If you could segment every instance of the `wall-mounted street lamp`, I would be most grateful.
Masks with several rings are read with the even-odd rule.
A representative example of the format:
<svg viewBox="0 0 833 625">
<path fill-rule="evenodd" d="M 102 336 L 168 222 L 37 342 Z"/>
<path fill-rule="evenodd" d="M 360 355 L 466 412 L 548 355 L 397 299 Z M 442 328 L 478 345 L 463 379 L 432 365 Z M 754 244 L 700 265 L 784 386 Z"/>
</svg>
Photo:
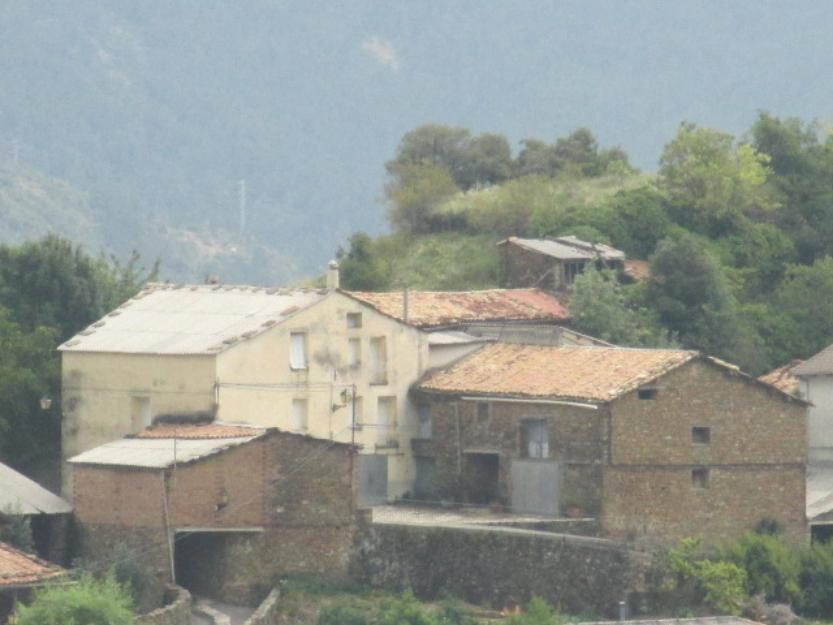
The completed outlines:
<svg viewBox="0 0 833 625">
<path fill-rule="evenodd" d="M 53 402 L 52 397 L 44 396 L 40 398 L 39 402 L 41 410 L 48 411 L 51 407 Z"/>
</svg>

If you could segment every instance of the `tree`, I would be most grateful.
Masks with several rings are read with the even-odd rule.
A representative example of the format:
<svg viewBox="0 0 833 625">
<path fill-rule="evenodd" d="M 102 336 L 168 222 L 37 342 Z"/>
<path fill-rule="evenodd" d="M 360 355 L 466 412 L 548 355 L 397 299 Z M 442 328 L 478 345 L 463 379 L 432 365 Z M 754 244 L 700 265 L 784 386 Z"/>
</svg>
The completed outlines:
<svg viewBox="0 0 833 625">
<path fill-rule="evenodd" d="M 513 164 L 511 147 L 506 137 L 502 135 L 485 133 L 473 138 L 464 154 L 461 173 L 457 178 L 457 183 L 464 189 L 470 188 L 476 185 L 489 185 L 498 184 L 510 178 L 513 173 Z"/>
<path fill-rule="evenodd" d="M 720 264 L 696 237 L 687 233 L 675 240 L 667 239 L 661 242 L 651 260 L 652 277 L 648 289 L 648 299 L 664 327 L 676 335 L 684 346 L 732 361 L 756 373 L 768 365 L 763 356 L 765 349 L 760 338 L 752 327 L 743 321 L 735 298 Z"/>
<path fill-rule="evenodd" d="M 776 206 L 765 183 L 767 182 L 769 157 L 749 145 L 735 146 L 733 135 L 699 127 L 690 123 L 683 123 L 672 141 L 665 146 L 660 162 L 659 184 L 677 210 L 682 224 L 704 234 L 719 236 L 732 230 L 741 215 L 772 211 Z"/>
<path fill-rule="evenodd" d="M 538 175 L 549 176 L 553 176 L 559 171 L 560 165 L 552 146 L 543 141 L 529 138 L 521 141 L 522 148 L 516 160 L 516 171 L 519 176 Z"/>
<path fill-rule="evenodd" d="M 392 168 L 393 180 L 386 186 L 386 197 L 388 204 L 388 217 L 392 226 L 401 232 L 410 233 L 425 233 L 431 231 L 431 223 L 434 210 L 440 203 L 455 194 L 459 189 L 447 170 L 433 163 L 404 163 Z"/>
<path fill-rule="evenodd" d="M 19 608 L 18 625 L 133 625 L 134 619 L 129 595 L 111 576 L 102 581 L 97 581 L 90 576 L 85 576 L 77 584 L 48 586 L 44 589 L 36 592 L 34 600 L 30 605 L 23 605 Z"/>
<path fill-rule="evenodd" d="M 669 342 L 663 330 L 650 312 L 629 302 L 622 286 L 611 272 L 591 269 L 576 278 L 571 295 L 570 308 L 575 324 L 580 331 L 618 345 L 627 346 L 667 346 Z"/>
<path fill-rule="evenodd" d="M 599 159 L 599 150 L 597 141 L 591 131 L 587 128 L 579 128 L 566 137 L 557 139 L 553 149 L 554 157 L 559 165 L 559 169 L 563 169 L 581 176 L 594 176 L 603 173 Z"/>
<path fill-rule="evenodd" d="M 346 289 L 361 291 L 379 291 L 388 288 L 390 277 L 374 249 L 374 242 L 367 234 L 360 232 L 351 236 L 349 242 L 351 247 L 347 253 L 340 249 L 337 255 L 340 260 L 341 286 Z"/>
</svg>

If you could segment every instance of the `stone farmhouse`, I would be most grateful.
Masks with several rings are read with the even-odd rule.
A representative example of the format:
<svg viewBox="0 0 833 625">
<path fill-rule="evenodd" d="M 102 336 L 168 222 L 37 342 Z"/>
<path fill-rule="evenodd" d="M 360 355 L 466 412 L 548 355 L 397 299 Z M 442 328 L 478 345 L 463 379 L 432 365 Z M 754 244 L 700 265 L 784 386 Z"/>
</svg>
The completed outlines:
<svg viewBox="0 0 833 625">
<path fill-rule="evenodd" d="M 410 386 L 432 367 L 444 365 L 482 346 L 503 332 L 537 334 L 542 341 L 564 343 L 593 341 L 559 326 L 569 315 L 558 299 L 534 289 L 477 291 L 462 293 L 363 294 L 339 291 L 337 267 L 331 267 L 327 289 L 288 290 L 241 286 L 153 284 L 62 345 L 63 455 L 65 459 L 163 421 L 224 421 L 267 427 L 355 445 L 359 450 L 360 496 L 365 503 L 384 501 L 409 493 L 417 477 L 410 441 L 421 428 L 418 410 L 409 397 Z M 71 464 L 64 469 L 63 491 L 72 500 Z M 486 329 L 477 335 L 464 330 L 479 323 Z"/>
<path fill-rule="evenodd" d="M 165 583 L 174 580 L 198 594 L 240 602 L 255 598 L 249 594 L 280 573 L 300 572 L 345 576 L 358 525 L 357 506 L 358 468 L 351 445 L 268 428 L 212 423 L 196 425 L 170 424 L 154 426 L 132 436 L 100 445 L 70 459 L 76 515 L 81 531 L 81 555 L 93 561 L 107 561 L 116 545 L 126 545 L 157 572 L 160 596 Z"/>
<path fill-rule="evenodd" d="M 419 461 L 433 471 L 433 478 L 421 484 L 438 498 L 504 505 L 515 510 L 558 515 L 570 511 L 597 519 L 604 537 L 634 539 L 642 536 L 671 541 L 694 534 L 721 541 L 735 537 L 765 521 L 776 521 L 790 540 L 801 542 L 805 536 L 806 403 L 721 362 L 690 351 L 493 344 L 424 379 L 414 389 L 415 399 L 431 422 L 430 434 L 412 442 Z"/>
</svg>

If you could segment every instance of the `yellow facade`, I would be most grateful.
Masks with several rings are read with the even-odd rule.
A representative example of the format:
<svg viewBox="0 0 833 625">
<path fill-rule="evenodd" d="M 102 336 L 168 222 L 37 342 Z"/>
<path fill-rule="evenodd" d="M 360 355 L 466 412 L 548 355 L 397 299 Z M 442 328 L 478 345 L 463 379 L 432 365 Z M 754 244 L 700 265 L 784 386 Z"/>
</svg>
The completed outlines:
<svg viewBox="0 0 833 625">
<path fill-rule="evenodd" d="M 408 390 L 428 366 L 428 336 L 416 329 L 385 316 L 351 298 L 334 291 L 318 302 L 262 333 L 239 342 L 218 353 L 198 356 L 63 352 L 64 419 L 63 454 L 65 458 L 139 430 L 161 415 L 207 413 L 216 415 L 218 420 L 268 426 L 359 445 L 363 454 L 388 455 L 388 497 L 400 496 L 410 489 L 415 477 L 410 442 L 417 429 L 415 408 L 409 400 Z M 305 362 L 292 363 L 293 340 L 296 360 L 303 354 Z M 352 407 L 356 405 L 355 428 Z M 70 494 L 65 478 L 65 494 Z"/>
</svg>

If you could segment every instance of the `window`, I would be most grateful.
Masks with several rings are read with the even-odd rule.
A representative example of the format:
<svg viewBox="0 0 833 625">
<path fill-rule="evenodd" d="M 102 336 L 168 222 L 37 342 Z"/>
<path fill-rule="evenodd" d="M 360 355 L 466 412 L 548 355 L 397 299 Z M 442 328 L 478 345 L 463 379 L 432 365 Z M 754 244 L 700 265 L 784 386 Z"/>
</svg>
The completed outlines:
<svg viewBox="0 0 833 625">
<path fill-rule="evenodd" d="M 522 455 L 528 458 L 549 458 L 549 434 L 547 422 L 543 420 L 531 420 L 522 423 L 522 436 L 523 446 Z"/>
<path fill-rule="evenodd" d="M 292 332 L 290 335 L 290 367 L 294 370 L 302 370 L 308 368 L 307 348 L 307 334 L 304 332 Z"/>
<path fill-rule="evenodd" d="M 371 384 L 387 384 L 387 360 L 386 337 L 375 337 L 370 339 L 371 367 Z"/>
<path fill-rule="evenodd" d="M 293 399 L 292 404 L 292 429 L 296 431 L 304 431 L 307 429 L 308 421 L 308 403 L 306 399 Z"/>
<path fill-rule="evenodd" d="M 479 402 L 477 405 L 477 416 L 479 420 L 485 420 L 489 418 L 490 414 L 490 410 L 491 404 L 487 402 Z"/>
<path fill-rule="evenodd" d="M 578 261 L 576 262 L 565 262 L 564 269 L 565 283 L 569 285 L 573 283 L 577 275 L 583 273 L 585 268 L 586 262 L 584 261 Z"/>
<path fill-rule="evenodd" d="M 131 428 L 132 432 L 139 432 L 152 425 L 151 409 L 149 397 L 133 396 L 131 399 Z"/>
<path fill-rule="evenodd" d="M 695 489 L 704 489 L 708 488 L 709 484 L 709 470 L 704 468 L 701 468 L 692 470 L 691 474 L 692 482 L 692 487 Z"/>
<path fill-rule="evenodd" d="M 359 367 L 361 364 L 361 338 L 350 338 L 348 341 L 348 351 L 349 367 Z"/>
<path fill-rule="evenodd" d="M 379 397 L 377 407 L 376 430 L 377 428 L 376 445 L 381 446 L 387 445 L 393 440 L 395 440 L 396 414 L 396 397 Z"/>
<path fill-rule="evenodd" d="M 710 427 L 702 427 L 696 426 L 692 428 L 692 443 L 706 445 L 710 444 Z"/>
<path fill-rule="evenodd" d="M 362 313 L 346 313 L 346 324 L 348 329 L 354 329 L 362 327 Z"/>
<path fill-rule="evenodd" d="M 652 400 L 656 399 L 657 393 L 658 392 L 656 388 L 643 388 L 638 390 L 638 398 L 641 400 Z"/>
<path fill-rule="evenodd" d="M 432 417 L 430 404 L 418 404 L 418 438 L 429 439 L 432 437 Z"/>
</svg>

